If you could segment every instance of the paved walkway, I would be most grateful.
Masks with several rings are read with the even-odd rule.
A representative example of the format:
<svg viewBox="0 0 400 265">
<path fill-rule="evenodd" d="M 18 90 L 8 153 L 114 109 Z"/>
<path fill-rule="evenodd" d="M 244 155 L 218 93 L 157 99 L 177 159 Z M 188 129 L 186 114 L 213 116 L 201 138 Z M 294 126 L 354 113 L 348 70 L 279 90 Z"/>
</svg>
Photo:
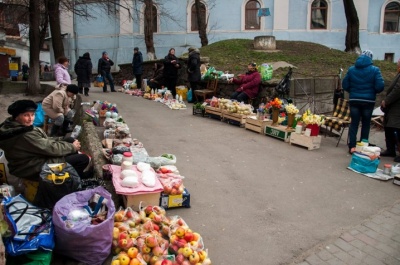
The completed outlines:
<svg viewBox="0 0 400 265">
<path fill-rule="evenodd" d="M 400 264 L 400 201 L 397 201 L 393 206 L 380 212 L 362 223 L 343 233 L 340 237 L 330 244 L 324 245 L 322 250 L 317 250 L 312 254 L 305 258 L 303 262 L 296 264 L 303 265 L 339 265 L 344 264 L 355 265 L 359 264 L 378 265 L 396 265 Z"/>
</svg>

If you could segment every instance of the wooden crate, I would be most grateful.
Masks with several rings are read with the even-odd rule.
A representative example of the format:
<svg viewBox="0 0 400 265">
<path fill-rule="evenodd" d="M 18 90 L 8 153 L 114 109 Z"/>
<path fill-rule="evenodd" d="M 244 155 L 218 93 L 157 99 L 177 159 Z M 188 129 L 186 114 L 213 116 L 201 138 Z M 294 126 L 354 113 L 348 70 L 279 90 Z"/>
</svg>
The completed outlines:
<svg viewBox="0 0 400 265">
<path fill-rule="evenodd" d="M 314 150 L 320 148 L 321 141 L 322 137 L 318 135 L 319 136 L 306 136 L 303 134 L 292 133 L 290 136 L 290 142 L 291 146 L 293 144 L 305 147 L 309 150 Z"/>
<path fill-rule="evenodd" d="M 256 116 L 251 116 L 247 118 L 245 122 L 245 129 L 246 129 L 257 132 L 263 134 L 266 126 L 272 124 L 272 120 L 266 119 L 265 119 L 262 121 L 257 119 Z"/>
<path fill-rule="evenodd" d="M 245 126 L 246 120 L 246 118 L 252 116 L 252 115 L 239 114 L 235 113 L 231 113 L 226 110 L 223 110 L 222 112 L 223 120 L 224 120 L 230 124 L 233 124 L 241 126 Z"/>
<path fill-rule="evenodd" d="M 149 193 L 134 195 L 123 195 L 123 200 L 125 208 L 130 207 L 135 210 L 139 210 L 140 201 L 141 203 L 142 201 L 142 206 L 159 206 L 160 200 L 161 192 L 157 192 L 153 193 Z"/>
<path fill-rule="evenodd" d="M 292 132 L 292 130 L 287 130 L 287 126 L 277 125 L 278 126 L 267 125 L 266 127 L 265 125 L 265 129 L 264 133 L 269 136 L 280 139 L 286 142 L 289 142 L 289 138 Z"/>
<path fill-rule="evenodd" d="M 222 110 L 220 108 L 210 107 L 211 106 L 206 106 L 205 109 L 205 114 L 208 114 L 210 117 L 218 119 L 222 119 Z"/>
</svg>

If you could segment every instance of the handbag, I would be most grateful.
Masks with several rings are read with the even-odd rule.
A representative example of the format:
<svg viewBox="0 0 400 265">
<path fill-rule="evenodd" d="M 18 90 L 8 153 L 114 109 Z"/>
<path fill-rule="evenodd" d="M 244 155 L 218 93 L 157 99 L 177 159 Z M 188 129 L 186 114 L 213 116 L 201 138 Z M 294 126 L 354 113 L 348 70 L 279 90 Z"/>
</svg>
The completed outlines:
<svg viewBox="0 0 400 265">
<path fill-rule="evenodd" d="M 11 230 L 11 236 L 5 238 L 5 248 L 8 255 L 17 256 L 29 253 L 38 250 L 50 251 L 55 247 L 54 236 L 54 228 L 52 220 L 52 214 L 50 210 L 41 208 L 31 204 L 22 195 L 18 195 L 14 197 L 5 197 L 2 202 L 4 206 L 4 217 Z"/>
<path fill-rule="evenodd" d="M 68 163 L 64 163 L 52 164 L 45 163 L 42 168 L 40 175 L 38 190 L 34 199 L 33 204 L 38 206 L 44 208 L 52 209 L 56 203 L 59 200 L 66 195 L 81 189 L 81 183 L 80 178 L 73 166 Z"/>
</svg>

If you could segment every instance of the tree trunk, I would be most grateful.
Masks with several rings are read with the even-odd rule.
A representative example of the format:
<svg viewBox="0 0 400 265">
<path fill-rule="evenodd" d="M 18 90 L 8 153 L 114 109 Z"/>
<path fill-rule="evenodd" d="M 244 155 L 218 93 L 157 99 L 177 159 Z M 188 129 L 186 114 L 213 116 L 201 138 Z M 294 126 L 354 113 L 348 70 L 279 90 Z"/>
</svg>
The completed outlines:
<svg viewBox="0 0 400 265">
<path fill-rule="evenodd" d="M 359 53 L 361 49 L 360 50 L 359 37 L 359 21 L 357 11 L 355 7 L 354 2 L 353 0 L 343 0 L 345 12 L 347 23 L 347 28 L 345 44 L 346 48 L 345 49 L 346 52 L 352 52 Z"/>
<path fill-rule="evenodd" d="M 29 0 L 29 26 L 30 24 L 29 33 L 29 43 L 30 41 L 29 49 L 30 53 L 29 60 L 29 75 L 27 87 L 27 95 L 33 95 L 37 94 L 40 89 L 40 63 L 39 59 L 40 51 L 40 7 L 40 1 L 36 0 Z"/>
<path fill-rule="evenodd" d="M 60 0 L 46 0 L 48 11 L 50 28 L 52 44 L 53 47 L 54 57 L 57 61 L 57 58 L 64 56 L 64 49 L 61 32 L 60 19 Z"/>
<path fill-rule="evenodd" d="M 201 42 L 201 46 L 203 47 L 208 45 L 207 28 L 206 18 L 201 15 L 200 8 L 201 3 L 200 0 L 195 0 L 195 5 L 197 18 L 197 22 L 199 31 L 199 35 Z"/>
<path fill-rule="evenodd" d="M 151 0 L 145 0 L 145 7 L 146 5 L 144 16 L 145 23 L 144 32 L 145 43 L 147 52 L 148 59 L 151 60 L 156 59 L 155 52 L 153 36 L 153 13 L 152 15 L 153 7 L 153 1 Z"/>
</svg>

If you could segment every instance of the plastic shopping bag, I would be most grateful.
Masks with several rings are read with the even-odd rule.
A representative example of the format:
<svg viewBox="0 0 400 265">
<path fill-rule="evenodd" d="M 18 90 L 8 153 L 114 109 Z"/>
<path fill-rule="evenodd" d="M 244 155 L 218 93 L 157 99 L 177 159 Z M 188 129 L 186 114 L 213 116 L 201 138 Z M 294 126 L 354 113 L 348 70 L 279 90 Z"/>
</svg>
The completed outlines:
<svg viewBox="0 0 400 265">
<path fill-rule="evenodd" d="M 44 125 L 45 113 L 42 107 L 42 103 L 38 103 L 37 106 L 38 106 L 35 112 L 35 118 L 33 124 L 36 127 L 42 127 Z"/>
<path fill-rule="evenodd" d="M 262 79 L 263 82 L 268 80 L 272 79 L 273 72 L 273 68 L 272 65 L 264 64 L 262 64 L 260 68 L 260 72 Z"/>
<path fill-rule="evenodd" d="M 186 97 L 188 102 L 192 102 L 193 100 L 193 93 L 191 87 L 187 93 L 187 97 Z"/>
</svg>

